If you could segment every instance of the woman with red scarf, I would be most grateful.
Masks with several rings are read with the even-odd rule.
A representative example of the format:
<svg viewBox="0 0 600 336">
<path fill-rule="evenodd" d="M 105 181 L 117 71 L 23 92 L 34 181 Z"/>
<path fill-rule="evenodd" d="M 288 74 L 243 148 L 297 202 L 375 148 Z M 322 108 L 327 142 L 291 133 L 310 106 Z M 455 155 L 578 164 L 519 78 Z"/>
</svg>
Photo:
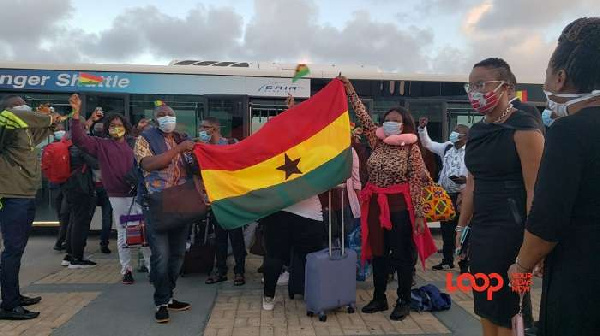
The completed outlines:
<svg viewBox="0 0 600 336">
<path fill-rule="evenodd" d="M 410 313 L 410 293 L 418 251 L 422 261 L 437 250 L 425 223 L 422 194 L 424 187 L 431 183 L 431 179 L 423 161 L 417 142 L 413 118 L 407 110 L 401 107 L 392 109 L 385 114 L 383 127 L 378 128 L 372 120 L 348 79 L 344 77 L 338 77 L 345 85 L 347 93 L 373 152 L 367 161 L 368 181 L 361 194 L 361 206 L 362 260 L 373 258 L 374 297 L 368 305 L 362 308 L 362 313 L 372 313 L 389 310 L 388 302 L 386 297 L 387 277 L 391 265 L 398 273 L 398 300 L 390 318 L 397 321 L 405 319 Z"/>
</svg>

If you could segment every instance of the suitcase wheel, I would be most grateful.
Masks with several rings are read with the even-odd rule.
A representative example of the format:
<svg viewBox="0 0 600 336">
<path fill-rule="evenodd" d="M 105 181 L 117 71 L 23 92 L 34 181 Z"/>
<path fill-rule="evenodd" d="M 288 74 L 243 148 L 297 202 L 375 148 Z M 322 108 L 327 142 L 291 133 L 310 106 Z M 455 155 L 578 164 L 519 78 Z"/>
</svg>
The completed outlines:
<svg viewBox="0 0 600 336">
<path fill-rule="evenodd" d="M 355 307 L 353 306 L 348 306 L 347 308 L 347 312 L 348 314 L 352 314 L 355 313 Z"/>
<path fill-rule="evenodd" d="M 324 322 L 328 321 L 327 320 L 327 315 L 324 313 L 319 313 L 319 321 Z"/>
<path fill-rule="evenodd" d="M 314 315 L 314 313 L 312 312 L 307 311 L 306 314 L 307 317 L 313 317 Z"/>
</svg>

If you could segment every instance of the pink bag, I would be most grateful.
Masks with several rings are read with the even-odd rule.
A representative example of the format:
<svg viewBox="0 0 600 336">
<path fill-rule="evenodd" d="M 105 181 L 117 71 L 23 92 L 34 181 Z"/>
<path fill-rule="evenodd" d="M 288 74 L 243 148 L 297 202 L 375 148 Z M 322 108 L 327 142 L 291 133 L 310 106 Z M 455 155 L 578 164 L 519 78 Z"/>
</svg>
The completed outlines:
<svg viewBox="0 0 600 336">
<path fill-rule="evenodd" d="M 511 321 L 512 327 L 512 335 L 515 336 L 524 336 L 524 325 L 522 313 L 522 305 L 523 295 L 520 295 L 519 311 L 516 315 L 512 317 Z"/>
</svg>

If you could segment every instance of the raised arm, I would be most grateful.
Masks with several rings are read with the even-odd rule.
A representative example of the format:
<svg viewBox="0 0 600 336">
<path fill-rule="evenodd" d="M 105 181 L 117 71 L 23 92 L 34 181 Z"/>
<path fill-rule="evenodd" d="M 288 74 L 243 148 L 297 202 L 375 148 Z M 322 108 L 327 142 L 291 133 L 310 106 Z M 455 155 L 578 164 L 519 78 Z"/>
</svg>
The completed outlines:
<svg viewBox="0 0 600 336">
<path fill-rule="evenodd" d="M 377 127 L 373 121 L 359 97 L 356 93 L 354 87 L 347 78 L 343 76 L 339 76 L 338 79 L 342 81 L 346 89 L 346 92 L 352 104 L 355 113 L 359 121 L 362 126 L 364 133 L 371 148 L 375 148 L 379 140 L 376 135 L 376 131 Z"/>
<path fill-rule="evenodd" d="M 97 137 L 87 135 L 84 130 L 82 123 L 80 120 L 80 116 L 81 100 L 77 94 L 73 94 L 70 98 L 69 101 L 72 108 L 72 120 L 71 124 L 72 140 L 75 145 L 83 149 L 92 156 L 96 157 L 100 146 L 100 141 L 104 141 Z"/>
<path fill-rule="evenodd" d="M 450 142 L 444 143 L 435 142 L 429 137 L 426 125 L 422 126 L 423 121 L 420 121 L 421 125 L 418 129 L 419 139 L 423 147 L 424 147 L 433 153 L 443 158 L 445 154 L 445 150 L 447 146 L 451 144 Z"/>
</svg>

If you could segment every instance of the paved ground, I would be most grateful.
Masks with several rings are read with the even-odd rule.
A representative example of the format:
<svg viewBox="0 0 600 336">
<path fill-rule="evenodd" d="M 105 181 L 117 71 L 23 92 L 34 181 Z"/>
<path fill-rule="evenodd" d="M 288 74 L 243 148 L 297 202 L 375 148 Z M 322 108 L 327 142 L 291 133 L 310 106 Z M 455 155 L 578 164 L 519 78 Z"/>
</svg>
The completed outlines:
<svg viewBox="0 0 600 336">
<path fill-rule="evenodd" d="M 326 323 L 306 317 L 303 300 L 288 300 L 286 287 L 278 287 L 276 308 L 272 313 L 261 310 L 261 277 L 256 271 L 261 262 L 260 257 L 248 256 L 248 284 L 242 288 L 234 287 L 232 282 L 209 286 L 204 284 L 205 276 L 184 277 L 178 283 L 177 297 L 190 302 L 193 307 L 191 311 L 171 314 L 171 324 L 159 325 L 153 321 L 152 287 L 143 273 L 135 273 L 136 284 L 128 286 L 121 284 L 117 254 L 103 255 L 98 252 L 98 243 L 95 237 L 90 238 L 87 249 L 99 266 L 85 270 L 69 270 L 59 265 L 63 255 L 52 250 L 53 238 L 46 236 L 35 236 L 30 239 L 21 273 L 21 286 L 25 293 L 42 295 L 44 299 L 35 309 L 42 312 L 41 317 L 33 321 L 19 322 L 0 321 L 0 335 L 88 335 L 92 336 L 143 335 L 208 335 L 212 336 L 263 335 L 275 336 L 282 335 L 316 336 L 321 335 L 480 335 L 479 323 L 472 310 L 472 295 L 459 292 L 453 294 L 453 304 L 451 310 L 440 313 L 412 313 L 409 319 L 401 322 L 389 321 L 389 312 L 369 315 L 360 313 L 349 314 L 345 311 L 331 312 Z M 445 272 L 422 271 L 420 268 L 417 272 L 417 285 L 432 283 L 443 289 L 445 285 Z M 357 304 L 361 308 L 372 296 L 372 282 L 358 283 Z M 538 314 L 540 290 L 538 283 L 533 292 L 534 314 Z M 391 283 L 388 295 L 390 301 L 395 299 L 394 293 L 395 283 Z M 437 254 L 428 261 L 428 268 L 439 261 Z"/>
</svg>

